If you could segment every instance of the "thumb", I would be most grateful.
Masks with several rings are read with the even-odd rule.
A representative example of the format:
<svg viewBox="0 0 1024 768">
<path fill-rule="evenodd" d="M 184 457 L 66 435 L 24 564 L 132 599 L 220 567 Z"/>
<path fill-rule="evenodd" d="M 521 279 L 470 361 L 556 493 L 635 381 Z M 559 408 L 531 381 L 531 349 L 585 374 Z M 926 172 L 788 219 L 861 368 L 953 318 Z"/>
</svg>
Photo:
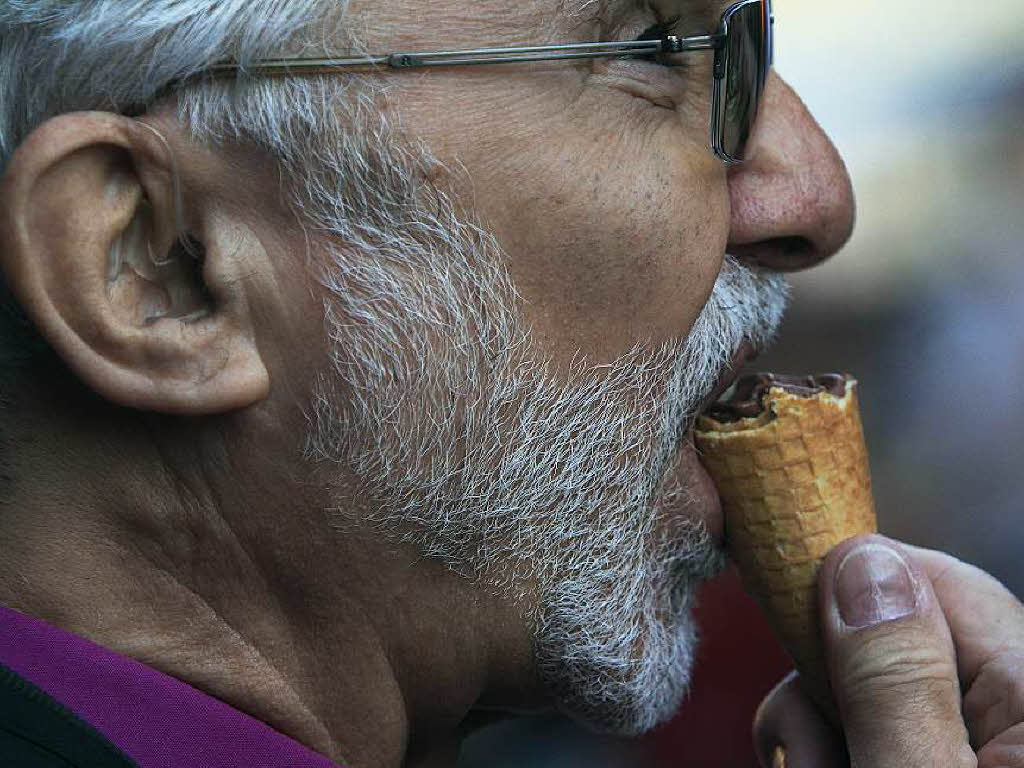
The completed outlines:
<svg viewBox="0 0 1024 768">
<path fill-rule="evenodd" d="M 830 553 L 823 566 L 820 584 L 821 614 L 831 681 L 848 743 L 853 768 L 920 768 L 938 766 L 953 768 L 977 765 L 961 715 L 961 699 L 955 651 L 949 628 L 929 580 L 896 542 L 881 536 L 865 536 L 846 541 Z"/>
</svg>

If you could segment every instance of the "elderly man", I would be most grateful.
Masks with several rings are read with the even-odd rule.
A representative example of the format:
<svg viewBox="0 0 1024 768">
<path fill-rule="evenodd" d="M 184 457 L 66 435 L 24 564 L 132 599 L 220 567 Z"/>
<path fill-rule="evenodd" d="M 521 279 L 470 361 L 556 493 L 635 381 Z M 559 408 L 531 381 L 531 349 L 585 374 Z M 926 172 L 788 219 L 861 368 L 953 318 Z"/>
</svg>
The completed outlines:
<svg viewBox="0 0 1024 768">
<path fill-rule="evenodd" d="M 557 709 L 594 729 L 636 735 L 671 717 L 685 693 L 694 654 L 692 592 L 724 562 L 718 498 L 692 447 L 692 419 L 778 327 L 787 291 L 779 272 L 809 267 L 836 252 L 854 221 L 850 183 L 836 152 L 795 95 L 769 68 L 769 3 L 582 0 L 379 2 L 367 0 L 43 0 L 0 7 L 0 154 L 0 255 L 7 294 L 2 328 L 3 448 L 0 581 L 0 741 L 4 766 L 443 766 L 457 751 L 459 733 L 481 712 Z M 848 542 L 825 565 L 821 591 L 835 690 L 857 766 L 1021 765 L 1020 604 L 987 576 L 949 558 L 878 539 Z M 757 732 L 763 754 L 784 743 L 793 766 L 840 764 L 845 748 L 789 680 L 763 706 Z M 388 51 L 455 52 L 484 48 L 502 51 L 375 57 Z"/>
</svg>

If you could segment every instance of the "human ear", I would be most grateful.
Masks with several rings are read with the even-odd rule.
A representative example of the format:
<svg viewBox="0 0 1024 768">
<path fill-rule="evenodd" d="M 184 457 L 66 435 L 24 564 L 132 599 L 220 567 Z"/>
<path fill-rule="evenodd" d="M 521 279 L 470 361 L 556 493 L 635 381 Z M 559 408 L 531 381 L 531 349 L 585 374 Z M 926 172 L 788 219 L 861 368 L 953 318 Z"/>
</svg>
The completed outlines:
<svg viewBox="0 0 1024 768">
<path fill-rule="evenodd" d="M 198 200 L 185 229 L 182 192 L 171 149 L 158 131 L 139 121 L 106 112 L 63 114 L 38 127 L 15 152 L 0 184 L 0 265 L 15 298 L 50 346 L 87 385 L 112 402 L 132 408 L 179 414 L 209 414 L 245 407 L 266 397 L 270 378 L 256 344 L 247 302 L 235 273 L 240 245 L 237 229 Z"/>
</svg>

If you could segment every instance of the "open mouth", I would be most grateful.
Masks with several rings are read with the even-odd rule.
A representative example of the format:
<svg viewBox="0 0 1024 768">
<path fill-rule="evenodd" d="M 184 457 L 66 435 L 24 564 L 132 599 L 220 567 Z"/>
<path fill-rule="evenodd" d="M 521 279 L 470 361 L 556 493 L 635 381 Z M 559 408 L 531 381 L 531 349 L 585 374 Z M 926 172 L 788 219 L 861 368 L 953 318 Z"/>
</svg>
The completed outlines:
<svg viewBox="0 0 1024 768">
<path fill-rule="evenodd" d="M 700 405 L 699 412 L 703 413 L 723 395 L 733 384 L 739 376 L 741 370 L 746 363 L 757 358 L 759 353 L 752 343 L 744 341 L 734 354 L 728 366 L 725 367 L 712 390 Z"/>
</svg>

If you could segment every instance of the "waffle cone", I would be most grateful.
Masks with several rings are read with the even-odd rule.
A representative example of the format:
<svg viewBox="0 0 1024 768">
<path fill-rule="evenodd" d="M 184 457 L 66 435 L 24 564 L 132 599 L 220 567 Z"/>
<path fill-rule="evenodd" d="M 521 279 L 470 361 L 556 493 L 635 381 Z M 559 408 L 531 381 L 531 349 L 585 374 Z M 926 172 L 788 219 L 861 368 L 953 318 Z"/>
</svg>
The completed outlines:
<svg viewBox="0 0 1024 768">
<path fill-rule="evenodd" d="M 834 722 L 838 722 L 828 680 L 818 618 L 817 577 L 824 558 L 831 549 L 848 537 L 877 531 L 867 455 L 859 411 L 856 380 L 847 378 L 843 397 L 822 391 L 810 397 L 792 394 L 779 387 L 768 388 L 761 415 L 725 424 L 702 415 L 695 431 L 696 446 L 721 495 L 729 550 L 739 569 L 745 588 L 761 606 L 797 666 L 805 690 Z"/>
</svg>

